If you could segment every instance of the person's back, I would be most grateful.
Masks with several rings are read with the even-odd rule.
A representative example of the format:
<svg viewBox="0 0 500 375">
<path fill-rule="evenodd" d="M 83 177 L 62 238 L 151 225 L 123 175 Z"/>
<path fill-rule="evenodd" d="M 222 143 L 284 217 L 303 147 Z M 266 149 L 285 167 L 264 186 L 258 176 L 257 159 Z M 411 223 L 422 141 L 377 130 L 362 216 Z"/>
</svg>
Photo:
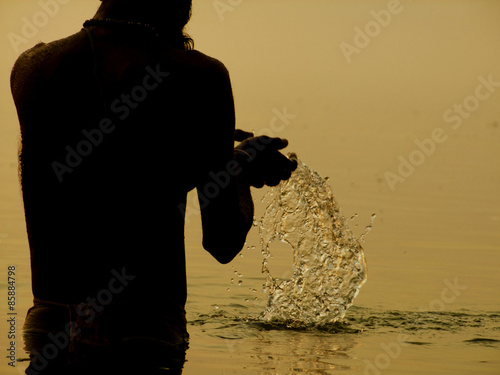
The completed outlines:
<svg viewBox="0 0 500 375">
<path fill-rule="evenodd" d="M 194 188 L 203 168 L 201 155 L 209 153 L 207 141 L 218 138 L 217 128 L 207 128 L 206 122 L 221 104 L 216 82 L 226 73 L 217 62 L 197 52 L 164 47 L 144 29 L 90 28 L 71 37 L 45 45 L 39 45 L 20 58 L 13 72 L 13 91 L 22 127 L 22 184 L 32 263 L 33 292 L 36 299 L 64 304 L 79 304 L 90 299 L 94 305 L 84 306 L 98 312 L 111 306 L 131 303 L 121 317 L 134 308 L 144 317 L 150 311 L 160 311 L 185 332 L 184 304 L 186 299 L 186 284 L 184 250 L 184 218 L 182 209 L 188 191 Z M 138 317 L 132 313 L 121 324 Z M 220 113 L 221 122 L 232 115 Z"/>
<path fill-rule="evenodd" d="M 229 76 L 224 66 L 216 60 L 185 47 L 188 39 L 161 36 L 153 26 L 144 23 L 105 18 L 91 20 L 80 33 L 52 43 L 38 45 L 18 58 L 12 74 L 12 91 L 20 119 L 22 140 L 21 172 L 26 221 L 31 254 L 32 284 L 35 302 L 26 319 L 26 345 L 32 356 L 30 371 L 49 373 L 67 372 L 66 364 L 73 361 L 81 365 L 81 346 L 111 347 L 114 355 L 107 363 L 130 358 L 136 349 L 158 353 L 159 363 L 152 363 L 153 368 L 169 361 L 169 350 L 181 364 L 187 341 L 185 312 L 186 282 L 184 243 L 184 213 L 187 193 L 195 187 L 210 197 L 202 205 L 203 245 L 219 262 L 227 263 L 241 250 L 252 221 L 253 211 L 249 186 L 273 185 L 288 177 L 296 165 L 276 151 L 286 146 L 286 141 L 264 137 L 250 138 L 239 145 L 240 163 L 234 160 L 234 107 Z M 57 363 L 48 371 L 44 351 L 53 341 L 51 337 L 59 337 Z M 120 9 L 127 2 L 133 12 L 133 2 L 109 0 L 102 5 L 104 10 Z M 227 178 L 226 186 L 213 188 L 212 176 L 222 171 Z M 182 4 L 184 10 L 190 10 L 190 0 L 180 0 L 169 4 Z M 182 31 L 188 17 L 179 25 Z M 150 4 L 167 4 L 153 0 Z"/>
<path fill-rule="evenodd" d="M 22 173 L 23 191 L 34 266 L 35 297 L 66 303 L 74 303 L 88 298 L 91 284 L 96 295 L 112 277 L 111 271 L 127 266 L 127 274 L 145 277 L 134 280 L 129 289 L 141 288 L 140 293 L 148 293 L 158 287 L 168 287 L 169 294 L 147 301 L 173 300 L 184 303 L 185 289 L 179 279 L 184 270 L 183 249 L 184 218 L 180 208 L 188 191 L 195 187 L 203 166 L 201 155 L 214 152 L 207 142 L 218 139 L 217 128 L 205 126 L 208 118 L 219 108 L 221 96 L 216 85 L 224 71 L 222 65 L 198 52 L 164 48 L 159 51 L 158 42 L 139 30 L 90 29 L 95 49 L 85 31 L 60 41 L 38 46 L 19 59 L 13 74 L 13 89 L 22 124 Z M 220 112 L 221 122 L 232 115 Z"/>
</svg>

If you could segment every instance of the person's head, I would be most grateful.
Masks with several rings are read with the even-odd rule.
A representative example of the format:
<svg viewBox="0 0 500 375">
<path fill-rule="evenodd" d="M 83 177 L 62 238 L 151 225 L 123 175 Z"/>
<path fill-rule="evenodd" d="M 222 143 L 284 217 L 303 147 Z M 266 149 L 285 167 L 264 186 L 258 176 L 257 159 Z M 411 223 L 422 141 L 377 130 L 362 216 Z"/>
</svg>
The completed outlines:
<svg viewBox="0 0 500 375">
<path fill-rule="evenodd" d="M 102 4 L 98 13 L 105 14 L 106 17 L 113 18 L 131 19 L 135 21 L 152 24 L 162 32 L 171 36 L 182 38 L 185 47 L 189 49 L 193 47 L 193 42 L 189 35 L 184 33 L 184 29 L 191 17 L 192 0 L 101 0 Z"/>
</svg>

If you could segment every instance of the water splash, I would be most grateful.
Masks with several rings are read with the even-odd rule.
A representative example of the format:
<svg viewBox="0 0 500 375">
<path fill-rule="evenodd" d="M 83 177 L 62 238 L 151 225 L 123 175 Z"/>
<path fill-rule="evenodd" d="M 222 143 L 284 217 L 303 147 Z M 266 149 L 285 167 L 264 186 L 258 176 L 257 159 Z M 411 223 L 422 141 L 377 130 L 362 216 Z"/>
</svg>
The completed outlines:
<svg viewBox="0 0 500 375">
<path fill-rule="evenodd" d="M 370 223 L 369 225 L 365 227 L 365 230 L 363 234 L 362 233 L 358 239 L 358 242 L 363 243 L 364 243 L 366 235 L 370 232 L 373 228 L 374 221 L 376 217 L 376 214 L 372 214 L 370 219 Z"/>
<path fill-rule="evenodd" d="M 294 328 L 306 325 L 324 325 L 341 321 L 366 279 L 366 266 L 363 251 L 359 242 L 352 233 L 335 200 L 327 181 L 292 155 L 298 163 L 298 167 L 290 179 L 281 183 L 267 194 L 264 200 L 269 202 L 260 224 L 260 233 L 263 258 L 262 271 L 266 276 L 264 288 L 268 295 L 268 304 L 261 317 L 266 321 L 286 323 L 288 327 Z M 268 267 L 268 260 L 271 256 L 270 246 L 276 239 L 290 245 L 293 251 L 293 274 L 290 280 L 280 282 L 272 276 Z"/>
</svg>

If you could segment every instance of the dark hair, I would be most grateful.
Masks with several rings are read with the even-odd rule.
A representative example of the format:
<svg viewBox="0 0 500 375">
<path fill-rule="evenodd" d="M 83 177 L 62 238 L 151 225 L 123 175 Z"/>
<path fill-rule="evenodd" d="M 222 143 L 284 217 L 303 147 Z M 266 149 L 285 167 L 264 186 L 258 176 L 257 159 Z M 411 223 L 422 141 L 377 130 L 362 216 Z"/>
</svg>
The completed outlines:
<svg viewBox="0 0 500 375">
<path fill-rule="evenodd" d="M 191 18 L 192 10 L 192 0 L 101 0 L 104 7 L 109 6 L 118 11 L 123 10 L 131 12 L 139 5 L 144 9 L 155 9 L 156 13 L 146 16 L 147 19 L 140 20 L 144 22 L 153 21 L 155 26 L 163 35 L 173 37 L 174 43 L 181 47 L 182 45 L 185 50 L 192 50 L 194 47 L 194 40 L 188 34 L 184 32 L 184 28 Z"/>
<path fill-rule="evenodd" d="M 181 39 L 182 38 L 185 50 L 192 50 L 194 47 L 194 41 L 184 30 L 191 17 L 192 13 L 192 0 L 159 0 L 167 3 L 166 10 L 171 12 L 172 17 L 168 17 L 169 24 L 170 22 L 175 29 L 176 30 L 171 30 L 182 35 Z M 157 2 L 158 0 L 152 0 Z"/>
</svg>

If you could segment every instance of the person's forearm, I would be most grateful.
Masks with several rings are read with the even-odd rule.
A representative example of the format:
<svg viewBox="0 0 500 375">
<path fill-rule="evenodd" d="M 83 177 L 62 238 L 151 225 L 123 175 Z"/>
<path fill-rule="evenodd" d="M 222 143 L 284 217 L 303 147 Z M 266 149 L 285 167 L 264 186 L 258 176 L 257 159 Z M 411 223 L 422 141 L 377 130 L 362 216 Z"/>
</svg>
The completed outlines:
<svg viewBox="0 0 500 375">
<path fill-rule="evenodd" d="M 219 194 L 203 204 L 199 203 L 202 210 L 203 238 L 203 246 L 208 251 L 221 263 L 228 263 L 241 251 L 245 244 L 247 235 L 253 223 L 254 211 L 254 206 L 249 186 L 240 173 L 232 173 L 229 179 L 229 184 L 220 190 Z"/>
<path fill-rule="evenodd" d="M 248 233 L 253 223 L 254 215 L 254 205 L 253 200 L 251 195 L 250 186 L 244 182 L 241 176 L 236 176 L 236 183 L 239 202 L 238 202 L 241 215 L 242 223 L 245 233 Z"/>
</svg>

